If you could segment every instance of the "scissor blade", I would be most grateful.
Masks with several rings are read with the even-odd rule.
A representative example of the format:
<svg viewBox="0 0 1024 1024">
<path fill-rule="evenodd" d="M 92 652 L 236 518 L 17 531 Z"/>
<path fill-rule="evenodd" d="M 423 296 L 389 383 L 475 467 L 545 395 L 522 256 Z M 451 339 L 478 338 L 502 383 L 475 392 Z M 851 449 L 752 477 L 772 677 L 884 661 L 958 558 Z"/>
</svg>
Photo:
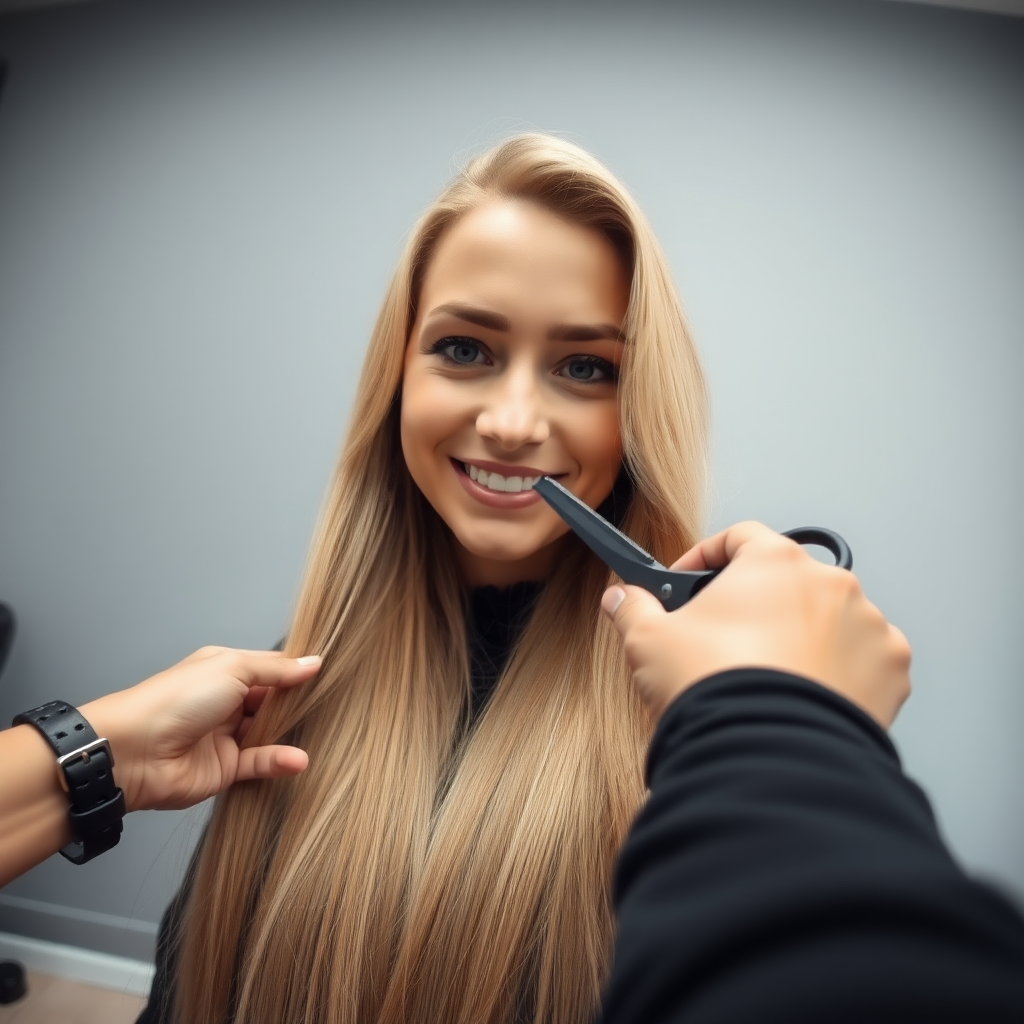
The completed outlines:
<svg viewBox="0 0 1024 1024">
<path fill-rule="evenodd" d="M 642 566 L 659 569 L 665 568 L 649 554 L 555 480 L 545 476 L 538 480 L 534 488 L 601 560 L 627 582 L 632 582 L 636 566 Z"/>
</svg>

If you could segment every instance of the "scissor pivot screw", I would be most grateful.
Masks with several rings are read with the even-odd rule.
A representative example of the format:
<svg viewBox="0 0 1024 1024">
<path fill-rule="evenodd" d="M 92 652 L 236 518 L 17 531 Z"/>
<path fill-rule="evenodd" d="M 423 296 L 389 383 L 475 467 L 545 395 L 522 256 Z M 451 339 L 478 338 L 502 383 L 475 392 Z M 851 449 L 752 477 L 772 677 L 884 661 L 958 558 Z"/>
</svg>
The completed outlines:
<svg viewBox="0 0 1024 1024">
<path fill-rule="evenodd" d="M 661 585 L 660 591 L 662 599 L 667 599 L 671 597 L 673 592 L 672 585 L 668 583 Z"/>
</svg>

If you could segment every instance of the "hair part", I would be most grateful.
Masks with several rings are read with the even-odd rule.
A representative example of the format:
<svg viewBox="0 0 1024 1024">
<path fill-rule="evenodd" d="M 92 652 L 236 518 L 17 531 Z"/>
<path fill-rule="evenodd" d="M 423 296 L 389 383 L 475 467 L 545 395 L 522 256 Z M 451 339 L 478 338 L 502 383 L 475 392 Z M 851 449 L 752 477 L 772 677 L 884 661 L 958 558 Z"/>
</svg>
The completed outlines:
<svg viewBox="0 0 1024 1024">
<path fill-rule="evenodd" d="M 319 652 L 325 660 L 316 681 L 267 699 L 247 742 L 289 740 L 309 750 L 310 767 L 298 778 L 238 784 L 219 798 L 195 870 L 181 933 L 175 1011 L 180 1024 L 393 1023 L 434 1020 L 456 1024 L 569 1023 L 592 1020 L 608 970 L 613 930 L 610 889 L 615 856 L 643 796 L 642 765 L 650 726 L 632 687 L 619 640 L 598 606 L 611 574 L 571 537 L 481 718 L 470 726 L 465 589 L 456 571 L 448 530 L 417 489 L 404 465 L 398 431 L 401 370 L 423 274 L 441 238 L 462 215 L 490 200 L 529 201 L 608 237 L 632 279 L 619 393 L 624 464 L 631 488 L 622 528 L 662 561 L 671 561 L 699 537 L 705 476 L 707 408 L 703 376 L 664 256 L 634 199 L 599 162 L 569 142 L 536 133 L 512 138 L 472 161 L 415 225 L 376 320 L 347 436 L 316 532 L 287 645 L 288 654 Z"/>
</svg>

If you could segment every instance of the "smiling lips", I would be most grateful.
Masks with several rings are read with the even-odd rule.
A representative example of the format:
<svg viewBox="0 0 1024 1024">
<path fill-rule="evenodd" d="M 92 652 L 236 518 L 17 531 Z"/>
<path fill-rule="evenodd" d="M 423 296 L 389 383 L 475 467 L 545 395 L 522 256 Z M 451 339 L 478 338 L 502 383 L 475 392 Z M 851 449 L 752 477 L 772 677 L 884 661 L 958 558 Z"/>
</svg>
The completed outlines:
<svg viewBox="0 0 1024 1024">
<path fill-rule="evenodd" d="M 499 508 L 518 508 L 533 504 L 541 499 L 532 488 L 542 475 L 565 475 L 561 474 L 548 474 L 532 467 L 500 467 L 510 474 L 503 475 L 493 463 L 472 463 L 451 459 L 452 464 L 463 486 L 472 497 L 486 505 Z M 514 468 L 518 472 L 514 474 L 508 471 Z"/>
</svg>

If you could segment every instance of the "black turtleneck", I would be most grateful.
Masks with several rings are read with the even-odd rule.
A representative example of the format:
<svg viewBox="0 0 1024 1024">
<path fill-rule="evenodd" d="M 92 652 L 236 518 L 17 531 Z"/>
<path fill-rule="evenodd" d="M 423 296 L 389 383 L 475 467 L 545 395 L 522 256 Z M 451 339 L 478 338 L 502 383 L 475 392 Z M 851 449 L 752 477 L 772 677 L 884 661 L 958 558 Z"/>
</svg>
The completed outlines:
<svg viewBox="0 0 1024 1024">
<path fill-rule="evenodd" d="M 521 582 L 504 589 L 491 586 L 474 589 L 470 594 L 467 627 L 471 671 L 472 697 L 471 716 L 474 721 L 484 708 L 505 666 L 512 648 L 528 617 L 542 584 L 534 582 Z M 171 1024 L 171 1005 L 175 972 L 175 941 L 189 886 L 187 880 L 170 904 L 161 921 L 156 953 L 156 969 L 147 1004 L 135 1024 Z"/>
<path fill-rule="evenodd" d="M 490 585 L 472 590 L 467 622 L 472 686 L 472 719 L 476 719 L 486 704 L 508 660 L 511 650 L 529 615 L 540 589 L 540 583 L 526 581 L 514 584 L 504 590 Z"/>
</svg>

